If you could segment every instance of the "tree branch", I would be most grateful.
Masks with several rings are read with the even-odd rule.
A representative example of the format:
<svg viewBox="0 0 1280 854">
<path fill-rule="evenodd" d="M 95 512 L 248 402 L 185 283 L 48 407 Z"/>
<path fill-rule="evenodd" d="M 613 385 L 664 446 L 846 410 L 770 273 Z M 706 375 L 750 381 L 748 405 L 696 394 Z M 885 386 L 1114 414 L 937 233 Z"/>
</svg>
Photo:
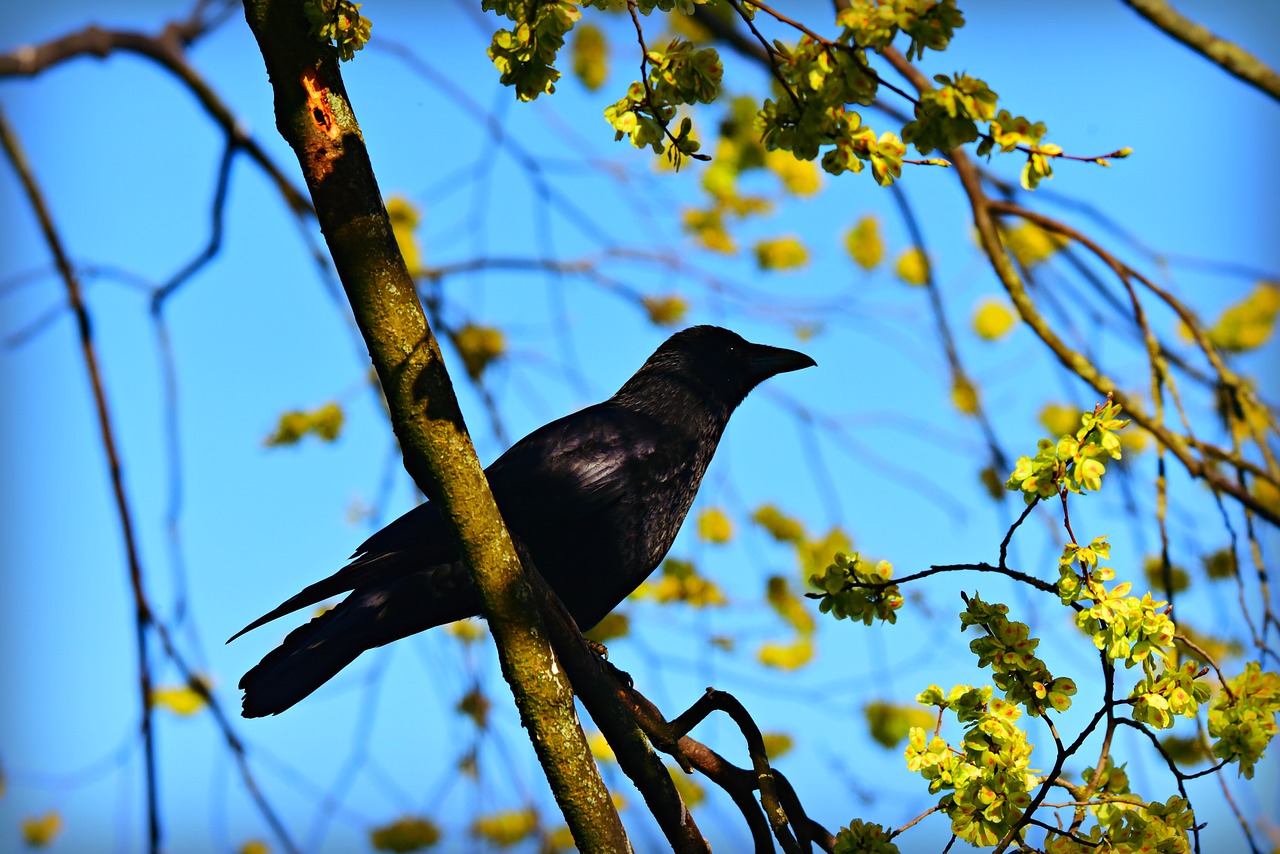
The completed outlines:
<svg viewBox="0 0 1280 854">
<path fill-rule="evenodd" d="M 148 836 L 148 851 L 158 854 L 161 844 L 156 757 L 152 710 L 152 677 L 146 633 L 154 618 L 145 592 L 141 562 L 137 547 L 134 524 L 123 479 L 123 472 L 109 406 L 98 362 L 89 313 L 83 299 L 79 281 L 63 245 L 46 202 L 23 151 L 4 113 L 0 110 L 0 141 L 23 186 L 67 291 L 68 303 L 75 317 L 83 361 L 89 378 L 126 556 L 130 585 L 133 595 L 136 651 L 138 664 L 138 687 L 141 710 L 141 733 L 144 751 Z"/>
<path fill-rule="evenodd" d="M 1280 514 L 1242 486 L 1223 477 L 1209 464 L 1192 456 L 1186 438 L 1169 430 L 1142 410 L 1134 400 L 1119 390 L 1116 383 L 1097 368 L 1083 355 L 1070 348 L 1046 323 L 1034 306 L 1022 280 L 1001 240 L 993 216 L 994 211 L 1015 212 L 1018 206 L 991 200 L 982 189 L 980 174 L 964 149 L 958 148 L 947 153 L 968 196 L 983 249 L 990 259 L 993 269 L 1017 308 L 1020 316 L 1062 363 L 1101 394 L 1113 394 L 1129 416 L 1171 451 L 1192 477 L 1204 480 L 1216 490 L 1230 495 L 1241 504 L 1276 525 L 1280 525 Z M 898 51 L 888 47 L 882 54 L 896 70 L 922 91 L 933 88 L 927 78 Z"/>
<path fill-rule="evenodd" d="M 502 669 L 549 782 L 580 851 L 625 852 L 631 847 L 590 752 L 574 709 L 571 686 L 555 657 L 512 540 L 501 518 L 467 432 L 448 373 L 395 240 L 360 129 L 344 87 L 333 48 L 308 37 L 308 26 L 299 5 L 278 0 L 245 0 L 246 17 L 263 56 L 274 93 L 277 128 L 296 153 L 338 273 L 377 372 L 408 473 L 439 509 L 456 536 L 497 645 Z"/>
<path fill-rule="evenodd" d="M 1220 67 L 1233 76 L 1280 102 L 1280 75 L 1256 56 L 1233 42 L 1218 37 L 1205 27 L 1182 15 L 1165 0 L 1123 0 L 1123 2 L 1159 29 Z"/>
</svg>

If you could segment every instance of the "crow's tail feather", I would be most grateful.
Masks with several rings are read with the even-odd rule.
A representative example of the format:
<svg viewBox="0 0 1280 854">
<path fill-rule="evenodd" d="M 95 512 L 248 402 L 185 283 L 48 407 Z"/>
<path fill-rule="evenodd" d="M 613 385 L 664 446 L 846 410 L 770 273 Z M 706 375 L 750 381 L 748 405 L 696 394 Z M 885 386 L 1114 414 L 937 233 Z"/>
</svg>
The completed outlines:
<svg viewBox="0 0 1280 854">
<path fill-rule="evenodd" d="M 238 686 L 244 691 L 242 715 L 248 718 L 279 714 L 312 693 L 365 651 L 427 629 L 479 613 L 478 599 L 460 564 L 411 574 L 372 588 L 355 591 L 342 602 L 288 634 L 282 643 L 243 676 Z"/>
<path fill-rule="evenodd" d="M 345 601 L 291 632 L 278 647 L 269 653 L 243 676 L 238 685 L 244 692 L 242 715 L 248 718 L 279 714 L 310 694 L 358 657 L 368 646 L 360 641 L 363 632 L 349 631 L 350 616 L 343 614 Z"/>
</svg>

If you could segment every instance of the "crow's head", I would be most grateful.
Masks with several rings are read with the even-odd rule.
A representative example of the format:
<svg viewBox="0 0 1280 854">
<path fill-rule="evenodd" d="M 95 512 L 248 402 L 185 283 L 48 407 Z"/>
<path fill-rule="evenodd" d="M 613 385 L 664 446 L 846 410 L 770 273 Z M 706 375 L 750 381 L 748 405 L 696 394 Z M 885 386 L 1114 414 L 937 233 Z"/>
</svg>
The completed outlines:
<svg viewBox="0 0 1280 854">
<path fill-rule="evenodd" d="M 817 365 L 811 357 L 797 351 L 749 342 L 730 330 L 713 326 L 703 325 L 689 328 L 675 334 L 662 344 L 640 369 L 620 390 L 614 399 L 657 403 L 657 395 L 670 395 L 672 403 L 692 397 L 717 409 L 724 408 L 730 413 L 756 385 L 774 375 Z"/>
</svg>

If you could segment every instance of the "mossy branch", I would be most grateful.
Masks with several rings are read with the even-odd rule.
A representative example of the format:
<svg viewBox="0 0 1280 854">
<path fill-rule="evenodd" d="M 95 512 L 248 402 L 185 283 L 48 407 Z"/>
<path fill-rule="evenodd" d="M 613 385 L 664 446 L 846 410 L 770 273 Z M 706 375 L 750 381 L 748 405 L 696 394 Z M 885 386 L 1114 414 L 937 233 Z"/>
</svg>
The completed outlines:
<svg viewBox="0 0 1280 854">
<path fill-rule="evenodd" d="M 552 789 L 580 851 L 607 852 L 630 851 L 626 835 L 591 755 L 575 712 L 571 687 L 557 662 L 513 544 L 501 518 L 463 422 L 452 384 L 392 231 L 360 129 L 344 88 L 335 50 L 310 38 L 300 4 L 271 0 L 245 0 L 246 18 L 258 42 L 274 92 L 277 128 L 297 155 L 333 260 L 378 375 L 408 472 L 438 507 L 454 531 L 499 649 L 503 672 Z"/>
<path fill-rule="evenodd" d="M 1280 102 L 1280 74 L 1254 55 L 1235 43 L 1217 36 L 1205 27 L 1182 15 L 1165 0 L 1123 0 L 1126 4 L 1159 29 L 1219 66 L 1232 75 Z"/>
</svg>

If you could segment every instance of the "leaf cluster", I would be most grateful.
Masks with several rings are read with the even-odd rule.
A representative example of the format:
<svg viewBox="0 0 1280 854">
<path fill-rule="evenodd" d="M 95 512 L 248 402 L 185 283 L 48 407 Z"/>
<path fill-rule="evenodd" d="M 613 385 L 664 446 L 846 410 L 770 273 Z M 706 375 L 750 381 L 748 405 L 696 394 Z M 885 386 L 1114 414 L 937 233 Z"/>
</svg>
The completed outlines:
<svg viewBox="0 0 1280 854">
<path fill-rule="evenodd" d="M 872 566 L 861 560 L 858 554 L 848 555 L 839 551 L 825 570 L 810 576 L 809 583 L 821 592 L 817 595 L 820 613 L 830 613 L 837 619 L 855 619 L 869 626 L 874 619 L 896 623 L 896 613 L 904 601 L 897 585 L 890 583 L 894 567 L 883 559 Z"/>
<path fill-rule="evenodd" d="M 309 37 L 326 44 L 331 44 L 337 47 L 339 58 L 343 61 L 351 61 L 356 50 L 361 50 L 371 37 L 371 21 L 358 13 L 362 5 L 346 0 L 307 0 L 303 4 L 303 10 L 310 26 Z"/>
<path fill-rule="evenodd" d="M 1067 710 L 1077 689 L 1073 680 L 1065 677 L 1054 677 L 1044 662 L 1034 654 L 1040 640 L 1031 636 L 1028 625 L 1007 619 L 1008 607 L 1000 603 L 988 604 L 975 595 L 967 598 L 966 609 L 960 615 L 962 630 L 972 626 L 981 627 L 986 633 L 970 642 L 970 649 L 978 658 L 979 667 L 991 666 L 994 681 L 1005 693 L 1009 701 L 1024 706 L 1031 716 L 1040 716 L 1050 709 L 1060 712 Z"/>
<path fill-rule="evenodd" d="M 1018 458 L 1014 470 L 1006 482 L 1006 489 L 1022 492 L 1025 502 L 1030 504 L 1039 499 L 1051 497 L 1063 490 L 1076 493 L 1101 489 L 1101 479 L 1106 470 L 1104 459 L 1120 459 L 1122 455 L 1120 440 L 1115 432 L 1129 424 L 1128 420 L 1118 418 L 1121 404 L 1109 401 L 1105 405 L 1097 407 L 1093 413 L 1082 413 L 1079 429 L 1072 435 L 1062 435 L 1056 443 L 1048 439 L 1040 439 L 1035 457 L 1022 456 Z"/>
</svg>

